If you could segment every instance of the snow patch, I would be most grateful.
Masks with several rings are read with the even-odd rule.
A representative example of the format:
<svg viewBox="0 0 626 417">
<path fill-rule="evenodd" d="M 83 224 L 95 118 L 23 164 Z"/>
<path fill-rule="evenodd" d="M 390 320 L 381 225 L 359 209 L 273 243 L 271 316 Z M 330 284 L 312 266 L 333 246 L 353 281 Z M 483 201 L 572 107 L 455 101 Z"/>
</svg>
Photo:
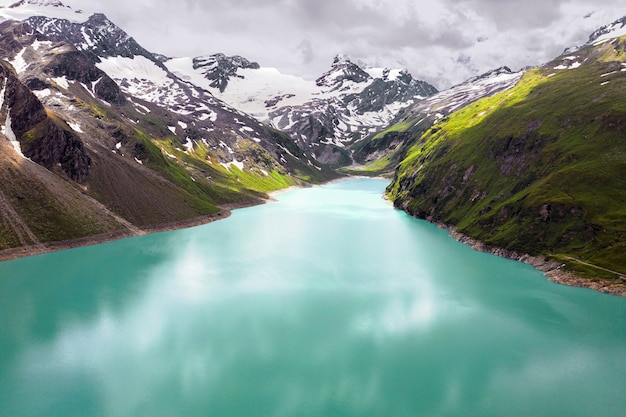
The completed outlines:
<svg viewBox="0 0 626 417">
<path fill-rule="evenodd" d="M 217 115 L 215 112 L 212 112 L 208 113 L 203 113 L 199 118 L 199 120 L 204 121 L 209 120 L 214 123 L 217 121 Z"/>
<path fill-rule="evenodd" d="M 117 150 L 120 150 L 122 146 L 122 143 L 120 142 L 118 142 L 115 146 Z"/>
<path fill-rule="evenodd" d="M 141 104 L 137 103 L 132 100 L 130 100 L 138 111 L 141 113 L 146 114 L 150 113 L 151 111 L 149 108 Z"/>
<path fill-rule="evenodd" d="M 168 126 L 168 128 L 175 136 L 176 134 L 176 127 L 174 126 Z"/>
<path fill-rule="evenodd" d="M 145 57 L 141 56 L 135 56 L 134 58 L 118 57 L 108 57 L 95 65 L 112 78 L 116 80 L 131 79 L 143 79 L 151 81 L 158 85 L 169 85 L 170 81 L 165 71 L 157 66 L 156 64 Z"/>
<path fill-rule="evenodd" d="M 188 127 L 189 126 L 185 123 L 181 121 L 178 121 L 178 125 L 183 129 L 187 129 Z"/>
<path fill-rule="evenodd" d="M 606 82 L 602 82 L 601 85 L 602 86 L 606 85 L 610 83 L 610 81 L 604 81 Z"/>
<path fill-rule="evenodd" d="M 26 62 L 23 57 L 24 54 L 27 48 L 23 48 L 15 57 L 10 63 L 14 68 L 18 74 L 22 73 L 27 69 L 30 64 L 26 63 Z"/>
<path fill-rule="evenodd" d="M 2 129 L 2 133 L 4 134 L 11 143 L 15 150 L 18 155 L 25 159 L 27 159 L 21 150 L 21 146 L 11 126 L 12 121 L 10 115 L 10 109 L 9 109 L 5 123 Z M 3 92 L 4 94 L 4 89 Z"/>
<path fill-rule="evenodd" d="M 234 152 L 227 144 L 222 141 L 220 141 L 219 146 L 223 148 L 227 149 L 230 154 L 233 154 Z"/>
<path fill-rule="evenodd" d="M 69 89 L 69 84 L 68 80 L 64 77 L 58 77 L 56 78 L 52 78 L 52 82 L 53 80 L 56 84 L 62 88 L 67 89 Z"/>
<path fill-rule="evenodd" d="M 245 170 L 244 169 L 244 162 L 235 159 L 231 162 L 227 163 L 221 163 L 221 165 L 225 168 L 230 171 L 230 169 L 233 165 L 239 169 L 241 171 Z"/>
<path fill-rule="evenodd" d="M 183 146 L 186 148 L 188 153 L 192 153 L 194 149 L 194 145 L 192 140 L 189 137 L 188 139 L 187 137 L 186 142 Z"/>
<path fill-rule="evenodd" d="M 562 64 L 555 67 L 553 68 L 556 70 L 557 70 L 575 69 L 581 66 L 581 63 L 579 62 L 574 62 L 568 66 Z"/>
<path fill-rule="evenodd" d="M 606 73 L 601 75 L 600 77 L 605 77 L 619 72 L 617 71 L 611 71 L 613 72 Z"/>
<path fill-rule="evenodd" d="M 42 100 L 51 95 L 52 93 L 50 89 L 43 89 L 45 90 L 33 91 L 33 92 L 38 99 L 41 100 Z"/>
<path fill-rule="evenodd" d="M 136 162 L 142 165 L 143 165 L 143 162 L 142 161 L 135 157 L 136 158 L 134 158 Z"/>
<path fill-rule="evenodd" d="M 34 50 L 37 51 L 43 46 L 44 47 L 50 48 L 52 46 L 52 42 L 48 41 L 43 41 L 35 40 L 32 45 L 31 45 Z"/>
<path fill-rule="evenodd" d="M 69 122 L 68 121 L 68 125 L 76 132 L 80 133 L 84 133 L 82 129 L 80 124 L 79 123 Z"/>
</svg>

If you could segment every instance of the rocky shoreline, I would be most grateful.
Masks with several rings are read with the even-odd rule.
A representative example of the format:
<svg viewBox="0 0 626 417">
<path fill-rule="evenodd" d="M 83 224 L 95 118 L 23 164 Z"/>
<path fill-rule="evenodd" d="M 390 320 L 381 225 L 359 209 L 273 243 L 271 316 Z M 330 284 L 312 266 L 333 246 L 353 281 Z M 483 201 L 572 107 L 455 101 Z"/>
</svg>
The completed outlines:
<svg viewBox="0 0 626 417">
<path fill-rule="evenodd" d="M 488 245 L 478 240 L 459 232 L 456 227 L 439 222 L 433 222 L 440 228 L 448 231 L 451 237 L 475 250 L 488 253 L 528 264 L 540 271 L 552 282 L 563 285 L 592 289 L 604 293 L 619 296 L 626 297 L 626 282 L 621 282 L 603 279 L 593 279 L 581 277 L 563 269 L 561 264 L 549 260 L 542 256 L 533 256 Z"/>
</svg>

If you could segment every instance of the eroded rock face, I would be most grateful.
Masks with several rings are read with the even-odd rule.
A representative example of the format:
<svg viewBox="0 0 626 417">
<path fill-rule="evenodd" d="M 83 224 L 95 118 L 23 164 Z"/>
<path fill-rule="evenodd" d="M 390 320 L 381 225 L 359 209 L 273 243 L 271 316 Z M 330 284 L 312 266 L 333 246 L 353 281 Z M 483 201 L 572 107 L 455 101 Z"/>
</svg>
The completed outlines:
<svg viewBox="0 0 626 417">
<path fill-rule="evenodd" d="M 81 139 L 69 128 L 64 128 L 65 123 L 48 114 L 39 100 L 17 77 L 13 70 L 5 62 L 0 62 L 0 77 L 5 88 L 5 104 L 1 110 L 4 124 L 10 121 L 10 127 L 20 144 L 22 151 L 26 157 L 50 170 L 59 169 L 73 181 L 84 182 L 88 177 L 91 160 L 85 149 Z"/>
<path fill-rule="evenodd" d="M 250 61 L 238 55 L 229 57 L 223 54 L 219 53 L 210 56 L 193 58 L 193 69 L 202 69 L 204 77 L 212 81 L 211 86 L 220 90 L 220 92 L 224 92 L 231 78 L 244 78 L 236 73 L 238 69 L 259 69 L 260 67 L 258 63 Z"/>
<path fill-rule="evenodd" d="M 120 56 L 130 58 L 137 56 L 143 56 L 163 68 L 163 64 L 152 54 L 142 47 L 131 37 L 110 21 L 104 14 L 96 13 L 89 17 L 87 21 L 83 23 L 71 22 L 65 19 L 58 19 L 41 16 L 30 17 L 26 22 L 53 42 L 69 42 L 86 55 L 94 63 L 100 62 L 102 58 Z"/>
<path fill-rule="evenodd" d="M 122 105 L 126 102 L 124 95 L 118 85 L 107 75 L 86 58 L 80 51 L 74 51 L 57 55 L 48 65 L 46 69 L 53 77 L 66 77 L 66 79 L 79 82 L 83 84 L 91 86 L 95 95 L 99 98 L 111 104 Z"/>
</svg>

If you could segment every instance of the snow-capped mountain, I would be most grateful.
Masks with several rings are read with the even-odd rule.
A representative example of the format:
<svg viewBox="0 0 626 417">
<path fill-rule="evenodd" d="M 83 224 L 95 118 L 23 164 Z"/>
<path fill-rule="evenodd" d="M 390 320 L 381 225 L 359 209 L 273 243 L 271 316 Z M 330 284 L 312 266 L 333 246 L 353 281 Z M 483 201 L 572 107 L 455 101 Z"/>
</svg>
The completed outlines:
<svg viewBox="0 0 626 417">
<path fill-rule="evenodd" d="M 440 118 L 449 114 L 481 98 L 490 96 L 499 91 L 512 88 L 519 80 L 525 71 L 514 72 L 505 66 L 472 78 L 447 90 L 440 92 L 418 103 L 410 108 L 411 112 L 425 113 L 427 116 L 439 114 L 435 118 Z"/>
<path fill-rule="evenodd" d="M 32 16 L 26 20 L 32 27 L 53 41 L 65 41 L 70 43 L 97 63 L 105 59 L 119 57 L 132 58 L 140 56 L 145 58 L 164 68 L 154 55 L 142 47 L 131 37 L 114 24 L 103 14 L 97 13 L 90 15 L 86 20 L 75 21 L 64 18 L 60 18 L 45 16 Z"/>
<path fill-rule="evenodd" d="M 239 56 L 227 57 L 222 54 L 207 57 L 195 58 L 176 58 L 165 61 L 165 65 L 176 75 L 212 92 L 216 97 L 233 106 L 252 115 L 261 121 L 270 123 L 278 129 L 288 133 L 300 147 L 313 153 L 320 162 L 340 165 L 351 163 L 349 147 L 387 124 L 396 117 L 399 110 L 437 92 L 435 88 L 425 82 L 416 80 L 405 70 L 361 66 L 353 62 L 346 56 L 336 56 L 330 70 L 314 81 L 283 74 L 272 68 L 264 68 Z"/>
<path fill-rule="evenodd" d="M 143 228 L 179 222 L 216 212 L 218 204 L 258 201 L 266 192 L 302 182 L 303 177 L 312 182 L 336 176 L 298 148 L 289 137 L 228 106 L 206 91 L 171 74 L 156 56 L 152 55 L 103 15 L 76 13 L 59 2 L 25 1 L 0 8 L 0 63 L 0 145 L 7 158 L 0 158 L 0 172 L 11 164 L 25 167 L 8 191 L 0 185 L 0 190 L 17 198 L 32 184 L 47 187 L 45 204 L 62 214 L 66 198 L 55 194 L 71 195 L 76 211 L 70 216 L 77 225 L 70 233 L 63 229 L 55 239 L 60 240 L 120 230 L 122 234 L 139 234 Z M 59 229 L 58 216 L 39 209 L 33 220 L 55 230 Z"/>
<path fill-rule="evenodd" d="M 0 0 L 0 19 L 5 20 L 16 20 L 20 21 L 33 16 L 43 16 L 69 20 L 75 22 L 83 22 L 90 16 L 80 10 L 75 10 L 70 7 L 65 5 L 60 0 L 23 0 L 19 1 L 11 0 Z"/>
<path fill-rule="evenodd" d="M 360 144 L 354 155 L 357 162 L 363 164 L 394 154 L 392 161 L 396 161 L 406 151 L 405 147 L 413 140 L 415 131 L 425 131 L 442 118 L 484 97 L 490 96 L 500 91 L 514 87 L 525 71 L 512 72 L 508 67 L 502 67 L 470 79 L 449 89 L 437 93 L 416 103 L 400 112 L 394 123 L 402 126 L 402 129 L 391 128 L 390 132 L 386 135 L 370 137 Z M 411 135 L 402 134 L 404 130 L 411 130 Z"/>
<path fill-rule="evenodd" d="M 587 44 L 597 44 L 618 37 L 626 35 L 626 16 L 622 18 L 617 20 L 610 24 L 604 26 L 600 28 L 593 32 L 590 36 Z"/>
<path fill-rule="evenodd" d="M 51 41 L 71 44 L 94 63 L 96 67 L 117 83 L 123 93 L 130 98 L 136 109 L 145 114 L 151 110 L 146 102 L 173 113 L 169 124 L 171 133 L 180 142 L 180 146 L 191 151 L 206 147 L 217 154 L 217 162 L 226 165 L 236 163 L 251 168 L 255 165 L 251 160 L 244 164 L 243 152 L 235 153 L 236 149 L 249 146 L 241 144 L 241 140 L 260 146 L 269 151 L 280 164 L 287 168 L 289 159 L 295 159 L 302 163 L 319 170 L 319 165 L 314 159 L 283 145 L 277 145 L 275 134 L 266 126 L 244 113 L 229 106 L 215 97 L 209 92 L 172 74 L 163 64 L 160 58 L 143 48 L 131 37 L 102 14 L 93 14 L 85 19 L 74 20 L 46 16 L 45 11 L 61 7 L 66 15 L 67 9 L 56 1 L 52 4 L 39 2 L 35 6 L 38 14 L 25 20 L 32 27 Z M 31 10 L 32 4 L 24 3 L 5 8 L 3 13 L 8 16 L 17 12 L 21 16 L 27 13 L 24 9 Z M 225 146 L 234 151 L 224 153 Z M 266 167 L 261 171 L 266 172 L 272 170 Z"/>
</svg>

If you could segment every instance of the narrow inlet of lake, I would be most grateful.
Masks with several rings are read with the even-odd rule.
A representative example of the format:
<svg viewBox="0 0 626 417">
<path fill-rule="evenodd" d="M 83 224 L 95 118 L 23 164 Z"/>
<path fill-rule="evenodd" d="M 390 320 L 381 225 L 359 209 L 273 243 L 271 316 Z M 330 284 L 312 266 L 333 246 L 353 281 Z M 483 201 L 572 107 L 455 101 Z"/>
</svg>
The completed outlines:
<svg viewBox="0 0 626 417">
<path fill-rule="evenodd" d="M 278 196 L 277 202 L 235 211 L 230 218 L 195 228 L 156 234 L 0 263 L 0 414 L 13 417 L 30 416 L 168 416 L 324 416 L 510 416 L 622 416 L 626 407 L 626 299 L 551 283 L 530 266 L 471 250 L 429 223 L 415 219 L 395 209 L 382 198 L 385 180 L 355 179 L 320 187 L 296 190 Z"/>
</svg>

